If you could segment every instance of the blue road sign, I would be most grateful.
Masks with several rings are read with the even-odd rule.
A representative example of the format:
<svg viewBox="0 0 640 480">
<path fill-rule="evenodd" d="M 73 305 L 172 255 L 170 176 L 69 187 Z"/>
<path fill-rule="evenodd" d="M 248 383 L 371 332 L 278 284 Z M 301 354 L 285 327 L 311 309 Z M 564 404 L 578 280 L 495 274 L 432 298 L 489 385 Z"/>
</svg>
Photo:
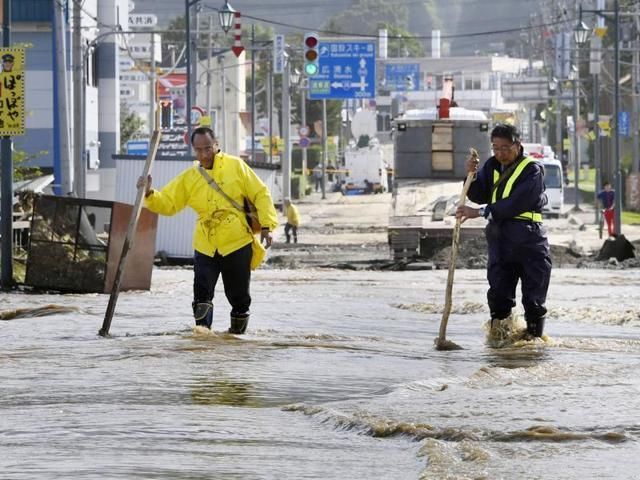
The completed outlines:
<svg viewBox="0 0 640 480">
<path fill-rule="evenodd" d="M 302 148 L 308 148 L 310 144 L 310 141 L 308 137 L 300 137 L 299 142 L 299 146 Z"/>
<path fill-rule="evenodd" d="M 148 155 L 149 147 L 149 140 L 129 140 L 126 145 L 128 155 L 140 155 L 144 156 Z"/>
<path fill-rule="evenodd" d="M 385 90 L 394 91 L 416 91 L 420 90 L 420 65 L 417 63 L 413 63 L 409 64 L 387 64 L 385 67 L 385 75 L 384 79 L 385 85 Z"/>
<path fill-rule="evenodd" d="M 319 41 L 319 73 L 309 78 L 310 99 L 348 99 L 375 98 L 375 81 L 376 51 L 375 42 L 371 41 Z"/>
<path fill-rule="evenodd" d="M 620 111 L 618 115 L 619 116 L 618 121 L 618 135 L 628 137 L 630 134 L 630 119 L 629 112 L 625 111 Z"/>
</svg>

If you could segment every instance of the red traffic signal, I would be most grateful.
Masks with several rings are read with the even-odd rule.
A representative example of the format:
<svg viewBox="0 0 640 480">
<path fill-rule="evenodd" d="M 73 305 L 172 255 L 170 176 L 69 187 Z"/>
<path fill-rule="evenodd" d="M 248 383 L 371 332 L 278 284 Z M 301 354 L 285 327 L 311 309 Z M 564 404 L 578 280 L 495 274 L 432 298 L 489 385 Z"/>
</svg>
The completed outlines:
<svg viewBox="0 0 640 480">
<path fill-rule="evenodd" d="M 314 48 L 317 46 L 318 42 L 318 37 L 314 34 L 307 34 L 304 41 L 307 48 Z"/>
</svg>

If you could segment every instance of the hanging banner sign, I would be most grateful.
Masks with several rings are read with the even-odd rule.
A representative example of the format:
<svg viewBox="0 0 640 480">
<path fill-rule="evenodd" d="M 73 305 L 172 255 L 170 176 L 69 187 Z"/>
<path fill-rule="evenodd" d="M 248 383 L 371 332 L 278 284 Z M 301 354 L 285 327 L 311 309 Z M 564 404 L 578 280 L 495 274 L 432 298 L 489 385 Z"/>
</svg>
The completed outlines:
<svg viewBox="0 0 640 480">
<path fill-rule="evenodd" d="M 23 48 L 0 48 L 0 57 L 2 61 L 2 68 L 0 72 L 0 136 L 6 136 L 25 135 L 25 52 Z"/>
</svg>

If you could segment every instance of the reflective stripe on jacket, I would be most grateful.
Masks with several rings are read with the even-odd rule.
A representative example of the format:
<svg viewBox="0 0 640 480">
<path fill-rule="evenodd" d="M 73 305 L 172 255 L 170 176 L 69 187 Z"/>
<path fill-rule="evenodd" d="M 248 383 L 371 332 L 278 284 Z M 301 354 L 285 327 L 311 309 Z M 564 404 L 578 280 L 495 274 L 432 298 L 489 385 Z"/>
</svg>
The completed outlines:
<svg viewBox="0 0 640 480">
<path fill-rule="evenodd" d="M 193 236 L 193 248 L 200 253 L 211 256 L 217 251 L 224 256 L 235 251 L 253 241 L 253 236 L 248 226 L 244 213 L 235 208 L 231 203 L 209 185 L 198 170 L 198 161 L 178 175 L 159 191 L 155 190 L 145 199 L 145 207 L 159 214 L 169 216 L 176 214 L 187 206 L 191 207 L 198 215 Z M 251 168 L 240 158 L 220 152 L 215 155 L 213 168 L 204 172 L 212 177 L 224 192 L 242 206 L 244 198 L 249 199 L 256 207 L 260 224 L 272 231 L 277 227 L 277 214 L 268 188 Z"/>
<path fill-rule="evenodd" d="M 535 161 L 529 157 L 526 157 L 520 161 L 514 170 L 507 179 L 503 181 L 503 185 L 493 189 L 492 199 L 490 203 L 496 203 L 498 190 L 502 190 L 500 198 L 505 200 L 511 192 L 514 183 L 518 178 L 526 166 Z M 542 217 L 541 212 L 525 211 L 513 217 L 517 219 L 526 220 L 536 222 L 542 222 Z M 493 184 L 495 185 L 498 181 L 500 177 L 500 173 L 495 169 L 493 172 Z"/>
<path fill-rule="evenodd" d="M 537 222 L 541 221 L 540 213 L 547 202 L 544 185 L 543 168 L 539 163 L 521 155 L 516 161 L 521 161 L 509 177 L 503 180 L 496 190 L 494 198 L 494 185 L 503 168 L 496 158 L 492 156 L 482 165 L 469 189 L 468 198 L 478 204 L 487 204 L 486 217 L 490 214 L 493 221 L 501 221 L 519 219 Z"/>
</svg>

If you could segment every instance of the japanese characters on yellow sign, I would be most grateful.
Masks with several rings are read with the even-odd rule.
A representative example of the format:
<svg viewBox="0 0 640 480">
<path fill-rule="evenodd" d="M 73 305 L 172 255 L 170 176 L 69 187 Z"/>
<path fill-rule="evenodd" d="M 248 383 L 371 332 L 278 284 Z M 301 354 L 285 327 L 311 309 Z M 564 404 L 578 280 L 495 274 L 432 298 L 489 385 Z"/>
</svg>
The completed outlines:
<svg viewBox="0 0 640 480">
<path fill-rule="evenodd" d="M 2 62 L 0 72 L 0 136 L 5 136 L 24 135 L 25 131 L 25 53 L 24 49 L 18 48 L 0 48 L 0 58 Z"/>
</svg>

